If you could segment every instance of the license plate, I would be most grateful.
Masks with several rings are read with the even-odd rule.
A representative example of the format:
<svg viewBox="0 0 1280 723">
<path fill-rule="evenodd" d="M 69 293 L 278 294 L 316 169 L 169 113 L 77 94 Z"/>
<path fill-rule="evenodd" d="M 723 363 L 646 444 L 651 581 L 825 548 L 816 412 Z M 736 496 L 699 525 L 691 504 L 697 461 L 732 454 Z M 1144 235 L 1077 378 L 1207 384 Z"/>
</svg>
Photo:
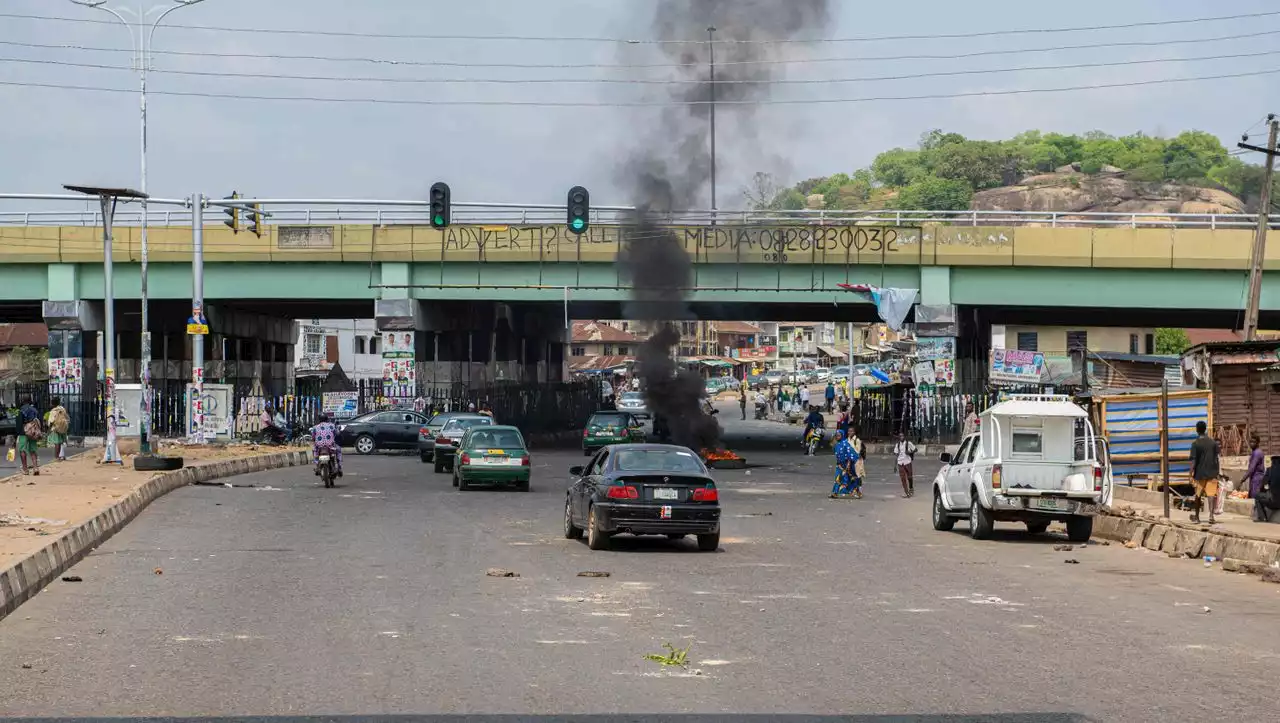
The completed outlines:
<svg viewBox="0 0 1280 723">
<path fill-rule="evenodd" d="M 522 461 L 518 458 L 502 458 L 495 463 L 502 464 L 508 466 L 520 466 Z"/>
<path fill-rule="evenodd" d="M 322 455 L 318 457 L 320 463 L 326 463 L 330 461 L 330 456 L 328 455 Z"/>
<path fill-rule="evenodd" d="M 679 490 L 675 489 L 662 488 L 654 490 L 654 499 L 675 500 L 679 499 Z"/>
<path fill-rule="evenodd" d="M 660 519 L 671 519 L 672 515 L 672 506 L 662 506 L 660 512 Z"/>
<path fill-rule="evenodd" d="M 1069 509 L 1069 502 L 1064 500 L 1049 498 L 1034 499 L 1032 506 L 1036 509 L 1054 511 L 1064 511 Z"/>
</svg>

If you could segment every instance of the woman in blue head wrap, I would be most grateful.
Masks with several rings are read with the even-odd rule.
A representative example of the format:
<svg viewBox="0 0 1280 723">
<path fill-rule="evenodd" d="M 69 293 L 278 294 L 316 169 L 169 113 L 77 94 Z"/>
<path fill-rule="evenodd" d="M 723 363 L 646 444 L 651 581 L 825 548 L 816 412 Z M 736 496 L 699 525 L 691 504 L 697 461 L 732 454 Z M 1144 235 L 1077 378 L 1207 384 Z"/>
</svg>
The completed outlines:
<svg viewBox="0 0 1280 723">
<path fill-rule="evenodd" d="M 859 452 L 849 440 L 847 434 L 842 430 L 838 430 L 836 443 L 834 449 L 836 463 L 835 468 L 836 477 L 830 497 L 834 498 L 852 496 L 856 498 L 862 498 L 861 486 L 863 482 L 857 472 L 857 463 L 860 458 Z"/>
</svg>

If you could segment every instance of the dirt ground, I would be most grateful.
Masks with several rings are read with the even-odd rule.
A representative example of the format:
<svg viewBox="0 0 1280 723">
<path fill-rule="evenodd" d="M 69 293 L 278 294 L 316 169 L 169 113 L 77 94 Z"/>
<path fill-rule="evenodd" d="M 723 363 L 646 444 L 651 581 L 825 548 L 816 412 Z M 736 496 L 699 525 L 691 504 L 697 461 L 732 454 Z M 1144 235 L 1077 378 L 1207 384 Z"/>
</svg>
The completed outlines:
<svg viewBox="0 0 1280 723">
<path fill-rule="evenodd" d="M 43 449 L 39 476 L 14 475 L 0 480 L 0 569 L 6 569 L 50 542 L 53 537 L 90 519 L 145 482 L 156 473 L 135 471 L 131 465 L 137 443 L 121 444 L 124 465 L 102 465 L 102 449 L 89 450 L 64 462 L 50 462 L 52 451 Z M 166 444 L 157 452 L 163 456 L 183 456 L 187 467 L 229 459 L 279 452 L 280 448 L 242 445 L 230 446 L 187 447 L 176 444 Z"/>
</svg>

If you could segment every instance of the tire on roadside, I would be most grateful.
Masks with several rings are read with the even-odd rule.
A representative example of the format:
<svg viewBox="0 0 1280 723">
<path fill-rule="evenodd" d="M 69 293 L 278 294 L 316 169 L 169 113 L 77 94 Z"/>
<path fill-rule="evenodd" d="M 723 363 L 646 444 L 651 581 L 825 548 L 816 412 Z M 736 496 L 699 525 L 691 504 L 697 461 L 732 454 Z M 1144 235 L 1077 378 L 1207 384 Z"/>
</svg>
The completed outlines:
<svg viewBox="0 0 1280 723">
<path fill-rule="evenodd" d="M 134 469 L 138 471 L 170 471 L 182 469 L 184 465 L 184 458 L 180 457 L 170 457 L 148 456 L 139 455 L 134 457 L 133 461 Z"/>
</svg>

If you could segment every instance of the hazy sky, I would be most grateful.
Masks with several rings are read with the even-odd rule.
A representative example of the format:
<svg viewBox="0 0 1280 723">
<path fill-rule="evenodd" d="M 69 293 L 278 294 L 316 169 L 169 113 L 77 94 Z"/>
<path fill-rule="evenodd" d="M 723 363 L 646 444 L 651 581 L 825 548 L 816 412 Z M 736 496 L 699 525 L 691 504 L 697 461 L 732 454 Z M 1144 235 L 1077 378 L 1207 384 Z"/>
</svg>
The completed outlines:
<svg viewBox="0 0 1280 723">
<path fill-rule="evenodd" d="M 449 67 L 308 59 L 216 57 L 206 54 L 299 55 L 429 62 L 539 64 L 664 62 L 651 45 L 579 42 L 393 39 L 190 29 L 178 25 L 395 34 L 656 37 L 645 19 L 653 0 L 209 0 L 173 13 L 155 35 L 155 49 L 196 55 L 157 54 L 150 79 L 150 191 L 159 196 L 224 195 L 232 189 L 261 197 L 422 198 L 433 180 L 448 180 L 457 201 L 559 202 L 574 183 L 589 187 L 597 204 L 628 202 L 616 181 L 618 164 L 652 121 L 653 110 L 611 107 L 464 106 L 282 101 L 166 96 L 164 92 L 343 98 L 513 101 L 650 101 L 662 98 L 662 86 L 616 83 L 440 84 L 281 79 L 277 75 L 419 79 L 663 79 L 670 71 L 650 68 L 556 69 Z M 736 126 L 729 108 L 719 137 L 721 205 L 729 208 L 752 171 L 768 169 L 788 181 L 863 167 L 884 148 L 914 145 L 921 132 L 937 127 L 979 138 L 1003 138 L 1029 128 L 1170 134 L 1190 128 L 1207 130 L 1232 143 L 1268 111 L 1280 111 L 1280 74 L 1182 84 L 998 97 L 765 106 L 754 112 L 755 139 Z M 937 54 L 1120 42 L 1157 42 L 1277 31 L 1272 35 L 1205 43 L 1031 53 L 944 60 L 877 60 L 788 64 L 782 78 L 825 79 L 1168 58 L 1178 61 L 1087 70 L 1033 71 L 892 81 L 780 85 L 774 98 L 827 99 L 1069 86 L 1280 69 L 1279 16 L 1088 32 L 788 45 L 777 52 L 798 59 Z M 129 35 L 119 26 L 0 17 L 0 82 L 0 130 L 0 192 L 55 192 L 66 182 L 138 185 L 138 94 L 23 87 L 14 82 L 137 89 L 128 53 L 86 49 L 127 49 Z M 1274 0 L 1076 0 L 1067 4 L 1020 0 L 877 2 L 830 0 L 836 11 L 829 38 L 1117 24 L 1280 10 Z M 108 21 L 110 16 L 59 0 L 0 0 L 0 12 Z M 1275 55 L 1192 62 L 1187 58 L 1277 51 Z M 103 69 L 23 62 L 19 59 L 117 66 Z M 136 0 L 108 0 L 112 6 L 138 6 Z M 264 78 L 226 78 L 225 73 L 256 74 Z M 35 49 L 13 43 L 73 46 Z"/>
</svg>

